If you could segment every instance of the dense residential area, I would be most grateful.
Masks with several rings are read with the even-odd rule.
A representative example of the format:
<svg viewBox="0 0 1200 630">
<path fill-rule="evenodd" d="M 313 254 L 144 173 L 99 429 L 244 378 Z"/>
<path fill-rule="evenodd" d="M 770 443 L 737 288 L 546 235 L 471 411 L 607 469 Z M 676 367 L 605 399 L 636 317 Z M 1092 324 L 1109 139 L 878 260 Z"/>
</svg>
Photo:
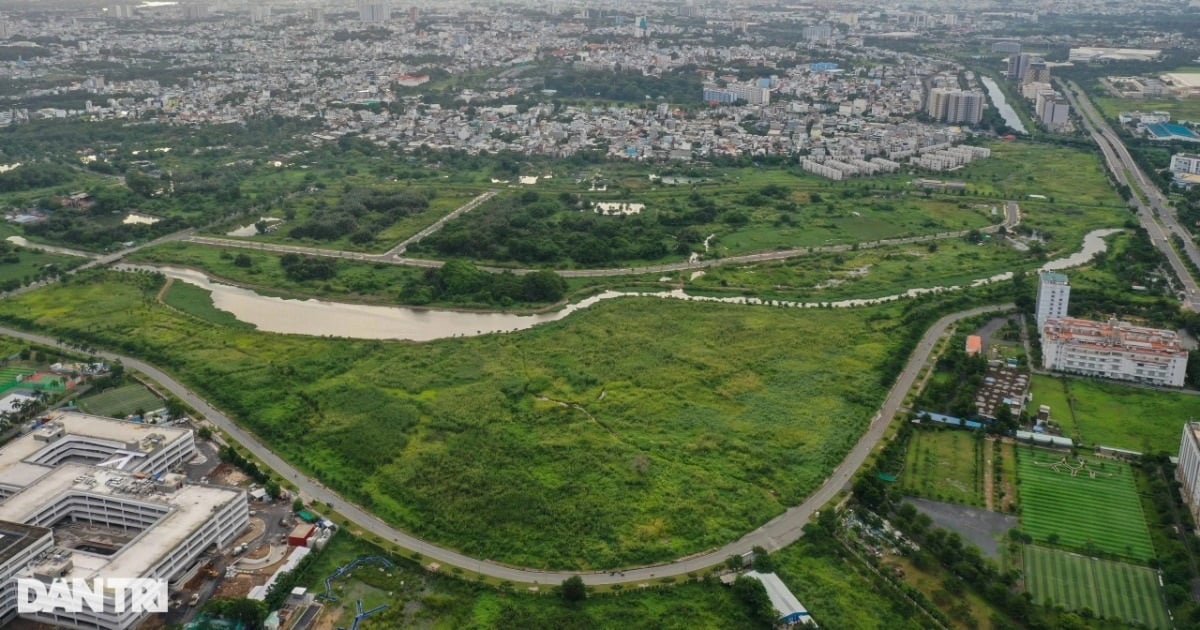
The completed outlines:
<svg viewBox="0 0 1200 630">
<path fill-rule="evenodd" d="M 691 0 L 640 4 L 569 2 L 108 2 L 44 0 L 0 5 L 0 623 L 12 629 L 783 628 L 1043 630 L 1200 627 L 1200 14 L 1195 2 L 750 3 Z"/>
</svg>

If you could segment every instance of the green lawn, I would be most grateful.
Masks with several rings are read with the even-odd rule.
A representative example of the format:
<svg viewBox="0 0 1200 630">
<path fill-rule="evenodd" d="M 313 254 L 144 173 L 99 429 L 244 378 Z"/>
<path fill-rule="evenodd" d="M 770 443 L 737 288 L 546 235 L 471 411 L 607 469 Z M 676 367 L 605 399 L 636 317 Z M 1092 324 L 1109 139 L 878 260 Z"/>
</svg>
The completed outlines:
<svg viewBox="0 0 1200 630">
<path fill-rule="evenodd" d="M 153 301 L 161 282 L 151 275 L 96 272 L 0 303 L 0 318 L 55 335 L 136 354 L 169 367 L 184 381 L 236 417 L 289 460 L 385 519 L 421 536 L 480 557 L 537 567 L 609 567 L 659 561 L 701 551 L 733 540 L 810 495 L 857 440 L 885 393 L 879 369 L 899 335 L 898 305 L 850 310 L 791 310 L 645 299 L 609 300 L 556 322 L 518 333 L 415 343 L 343 340 L 269 334 L 222 326 L 178 313 Z M 567 408 L 543 398 L 579 403 Z"/>
<path fill-rule="evenodd" d="M 160 409 L 164 406 L 164 402 L 144 386 L 139 383 L 134 383 L 87 396 L 77 401 L 77 405 L 85 412 L 108 417 L 123 418 L 138 411 L 148 412 Z"/>
<path fill-rule="evenodd" d="M 1073 475 L 1067 467 L 1078 467 L 1081 460 L 1066 453 L 1022 446 L 1017 449 L 1020 505 L 1022 528 L 1039 543 L 1049 543 L 1088 552 L 1103 552 L 1141 561 L 1153 559 L 1154 553 L 1129 464 L 1117 461 L 1082 457 L 1086 467 Z"/>
<path fill-rule="evenodd" d="M 1026 545 L 1023 554 L 1026 589 L 1033 596 L 1034 602 L 1040 604 L 1047 600 L 1071 610 L 1087 608 L 1104 617 L 1120 619 L 1150 628 L 1167 628 L 1171 626 L 1160 590 L 1156 573 L 1151 569 L 1120 562 L 1098 559 L 1033 545 Z"/>
<path fill-rule="evenodd" d="M 914 432 L 908 446 L 904 470 L 900 478 L 901 488 L 904 493 L 940 501 L 944 501 L 980 507 L 984 506 L 982 469 L 980 465 L 984 441 L 975 438 L 972 432 L 960 430 L 919 430 Z"/>
<path fill-rule="evenodd" d="M 1177 452 L 1182 423 L 1200 417 L 1200 396 L 1178 392 L 1154 390 L 1095 380 L 1034 375 L 1032 382 L 1035 405 L 1051 404 L 1053 418 L 1062 424 L 1067 435 L 1087 445 L 1106 445 L 1146 452 Z M 1068 397 L 1073 407 L 1068 406 Z"/>
</svg>

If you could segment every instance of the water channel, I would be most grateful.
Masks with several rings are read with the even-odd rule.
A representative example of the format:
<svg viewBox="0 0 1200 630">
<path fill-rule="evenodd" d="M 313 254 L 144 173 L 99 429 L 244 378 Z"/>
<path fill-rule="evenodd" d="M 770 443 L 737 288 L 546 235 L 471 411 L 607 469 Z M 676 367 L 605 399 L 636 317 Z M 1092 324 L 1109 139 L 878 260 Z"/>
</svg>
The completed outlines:
<svg viewBox="0 0 1200 630">
<path fill-rule="evenodd" d="M 421 342 L 445 338 L 515 331 L 562 319 L 574 312 L 588 308 L 604 300 L 627 297 L 652 297 L 690 301 L 795 308 L 812 308 L 826 305 L 836 308 L 857 307 L 883 303 L 932 292 L 960 290 L 961 286 L 913 288 L 901 293 L 877 298 L 806 302 L 762 299 L 751 297 L 719 297 L 690 295 L 679 289 L 659 292 L 632 292 L 606 291 L 555 311 L 535 314 L 521 314 L 498 312 L 480 312 L 342 303 L 314 299 L 300 300 L 265 296 L 251 290 L 214 281 L 200 271 L 178 267 L 122 264 L 115 268 L 131 271 L 156 271 L 176 280 L 186 282 L 211 291 L 215 306 L 264 331 L 277 333 L 369 339 L 401 339 Z M 1043 265 L 1043 270 L 1059 270 L 1083 264 L 1108 247 L 1104 238 L 1121 230 L 1095 230 L 1086 235 L 1080 251 Z M 973 281 L 971 287 L 1011 279 L 1012 271 Z"/>
<path fill-rule="evenodd" d="M 1017 113 L 1008 102 L 1004 93 L 992 78 L 985 76 L 980 76 L 980 80 L 984 84 L 993 103 L 999 113 L 1007 126 L 1020 133 L 1026 134 L 1027 130 Z"/>
</svg>

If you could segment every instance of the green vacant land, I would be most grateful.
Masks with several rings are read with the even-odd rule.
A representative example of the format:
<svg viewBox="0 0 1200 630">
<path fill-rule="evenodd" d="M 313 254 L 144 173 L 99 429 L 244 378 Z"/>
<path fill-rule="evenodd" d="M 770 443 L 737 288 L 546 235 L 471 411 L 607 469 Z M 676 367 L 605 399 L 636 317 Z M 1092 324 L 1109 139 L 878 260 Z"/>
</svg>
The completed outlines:
<svg viewBox="0 0 1200 630">
<path fill-rule="evenodd" d="M 163 401 L 143 385 L 135 383 L 107 390 L 81 399 L 76 403 L 83 411 L 97 415 L 109 417 L 122 418 L 139 411 L 146 412 L 161 409 L 164 405 Z"/>
<path fill-rule="evenodd" d="M 1151 569 L 1120 562 L 1097 559 L 1057 550 L 1027 544 L 1023 553 L 1026 589 L 1038 604 L 1048 600 L 1071 610 L 1089 609 L 1101 616 L 1120 619 L 1150 628 L 1171 628 L 1159 586 L 1156 573 Z"/>
<path fill-rule="evenodd" d="M 1132 111 L 1166 111 L 1171 113 L 1172 120 L 1200 121 L 1200 99 L 1128 99 L 1106 96 L 1093 98 L 1094 102 L 1107 118 L 1116 119 L 1118 113 Z"/>
<path fill-rule="evenodd" d="M 901 488 L 904 493 L 936 500 L 975 506 L 984 506 L 982 470 L 981 464 L 985 442 L 970 432 L 961 430 L 919 430 L 914 432 L 907 450 L 904 471 L 901 477 Z"/>
<path fill-rule="evenodd" d="M 86 262 L 85 258 L 48 253 L 32 249 L 15 247 L 9 248 L 6 243 L 0 245 L 0 250 L 11 251 L 9 255 L 16 260 L 0 263 L 0 286 L 13 281 L 24 283 L 48 270 L 65 271 Z"/>
<path fill-rule="evenodd" d="M 211 291 L 180 281 L 172 281 L 162 297 L 164 303 L 179 310 L 209 322 L 232 327 L 253 328 L 254 325 L 240 321 L 231 313 L 217 309 L 214 305 Z"/>
<path fill-rule="evenodd" d="M 609 567 L 665 560 L 730 542 L 808 496 L 853 445 L 884 395 L 880 370 L 897 338 L 907 334 L 897 321 L 901 305 L 849 310 L 797 310 L 631 298 L 603 302 L 564 319 L 519 333 L 443 340 L 425 344 L 284 336 L 222 326 L 183 315 L 155 302 L 161 278 L 104 271 L 0 302 L 0 318 L 54 335 L 136 354 L 167 367 L 300 467 L 392 523 L 472 555 L 531 566 Z"/>
<path fill-rule="evenodd" d="M 385 602 L 389 608 L 363 621 L 364 630 L 406 627 L 459 628 L 552 628 L 577 629 L 610 628 L 617 630 L 632 628 L 758 628 L 743 602 L 714 579 L 680 580 L 666 588 L 656 580 L 651 588 L 639 589 L 631 584 L 607 594 L 595 594 L 572 606 L 551 593 L 557 584 L 541 585 L 537 596 L 509 584 L 499 590 L 445 574 L 425 571 L 407 558 L 389 555 L 377 546 L 341 531 L 300 580 L 314 592 L 324 592 L 324 579 L 338 567 L 363 556 L 388 556 L 397 566 L 380 572 L 378 565 L 367 564 L 333 583 L 338 602 L 327 605 L 328 614 L 338 614 L 338 625 L 346 625 L 356 600 L 361 598 L 365 609 Z M 801 541 L 771 556 L 776 561 L 778 574 L 824 627 L 870 630 L 914 630 L 923 627 L 899 599 L 882 592 L 869 569 L 835 554 L 833 550 Z"/>
<path fill-rule="evenodd" d="M 1032 380 L 1033 405 L 1048 404 L 1052 406 L 1052 417 L 1062 424 L 1068 437 L 1088 445 L 1104 445 L 1146 452 L 1177 452 L 1183 422 L 1200 417 L 1200 396 L 1177 392 L 1154 390 L 1095 380 L 1035 375 Z"/>
<path fill-rule="evenodd" d="M 1143 561 L 1155 556 L 1129 464 L 1120 461 L 1073 457 L 1066 453 L 1023 446 L 1017 449 L 1020 504 L 1022 527 L 1039 543 L 1050 543 L 1093 553 L 1101 552 Z"/>
</svg>

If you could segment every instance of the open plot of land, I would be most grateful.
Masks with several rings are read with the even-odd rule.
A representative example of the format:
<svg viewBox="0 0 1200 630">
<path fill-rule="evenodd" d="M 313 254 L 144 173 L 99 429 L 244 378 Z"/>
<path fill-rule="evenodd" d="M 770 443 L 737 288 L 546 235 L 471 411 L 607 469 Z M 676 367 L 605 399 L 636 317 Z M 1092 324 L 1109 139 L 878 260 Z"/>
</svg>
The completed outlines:
<svg viewBox="0 0 1200 630">
<path fill-rule="evenodd" d="M 1077 424 L 1086 444 L 1113 446 L 1147 452 L 1166 452 L 1174 454 L 1178 449 L 1180 426 L 1189 419 L 1200 419 L 1200 396 L 1182 393 L 1147 389 L 1100 381 L 1081 379 L 1066 379 Z"/>
<path fill-rule="evenodd" d="M 1098 551 L 1138 560 L 1148 560 L 1155 556 L 1129 464 L 1118 461 L 1088 458 L 1073 458 L 1064 453 L 1022 446 L 1017 451 L 1022 526 L 1038 543 L 1047 542 L 1086 551 Z"/>
<path fill-rule="evenodd" d="M 1119 113 L 1133 111 L 1149 112 L 1154 111 L 1166 111 L 1171 113 L 1172 120 L 1200 121 L 1200 99 L 1149 99 L 1117 98 L 1109 96 L 1093 98 L 1093 102 L 1098 106 L 1106 117 L 1115 119 Z"/>
<path fill-rule="evenodd" d="M 1087 445 L 1105 445 L 1145 452 L 1176 452 L 1178 445 L 1180 428 L 1185 421 L 1200 418 L 1200 396 L 1179 392 L 1156 390 L 1096 380 L 1035 375 L 1033 379 L 1033 410 L 1043 403 L 1051 406 L 1051 417 L 1063 427 L 1065 435 Z"/>
<path fill-rule="evenodd" d="M 981 458 L 984 441 L 975 438 L 973 433 L 957 430 L 916 430 L 909 443 L 904 470 L 901 476 L 901 487 L 904 492 L 936 500 L 975 506 L 983 506 Z"/>
<path fill-rule="evenodd" d="M 735 539 L 808 496 L 855 443 L 885 394 L 881 371 L 898 336 L 910 334 L 899 322 L 900 305 L 834 310 L 791 310 L 633 298 L 603 302 L 558 321 L 517 333 L 441 340 L 422 344 L 278 335 L 223 326 L 178 313 L 154 301 L 163 279 L 145 274 L 88 272 L 70 282 L 0 302 L 0 317 L 58 336 L 76 336 L 100 347 L 112 346 L 171 366 L 183 381 L 232 414 L 299 467 L 391 523 L 470 554 L 528 566 L 609 567 L 664 560 L 711 548 Z"/>
<path fill-rule="evenodd" d="M 978 547 L 986 556 L 999 559 L 1001 547 L 999 542 L 1007 532 L 1018 525 L 1017 517 L 977 508 L 972 508 L 957 504 L 934 501 L 918 498 L 907 499 L 919 510 L 929 516 L 935 526 L 956 532 L 966 540 Z"/>
<path fill-rule="evenodd" d="M 62 271 L 72 268 L 87 261 L 86 259 L 70 256 L 48 253 L 32 249 L 19 248 L 15 250 L 17 261 L 0 264 L 0 285 L 11 281 L 24 282 L 50 268 Z"/>
<path fill-rule="evenodd" d="M 82 410 L 97 415 L 110 417 L 123 418 L 140 410 L 145 412 L 157 410 L 163 407 L 163 401 L 143 385 L 135 383 L 104 391 L 97 394 L 80 399 L 77 403 Z"/>
<path fill-rule="evenodd" d="M 1046 375 L 1034 374 L 1031 378 L 1031 387 L 1032 401 L 1027 407 L 1030 414 L 1036 414 L 1041 405 L 1046 405 L 1050 407 L 1050 421 L 1062 428 L 1063 435 L 1076 441 L 1080 441 L 1080 433 L 1068 401 L 1067 386 L 1060 378 Z"/>
<path fill-rule="evenodd" d="M 1038 604 L 1049 600 L 1068 609 L 1088 608 L 1102 616 L 1142 624 L 1150 628 L 1170 628 L 1166 609 L 1159 591 L 1158 578 L 1153 570 L 1126 563 L 1099 559 L 1033 545 L 1026 545 L 1023 552 L 1026 587 Z"/>
</svg>

